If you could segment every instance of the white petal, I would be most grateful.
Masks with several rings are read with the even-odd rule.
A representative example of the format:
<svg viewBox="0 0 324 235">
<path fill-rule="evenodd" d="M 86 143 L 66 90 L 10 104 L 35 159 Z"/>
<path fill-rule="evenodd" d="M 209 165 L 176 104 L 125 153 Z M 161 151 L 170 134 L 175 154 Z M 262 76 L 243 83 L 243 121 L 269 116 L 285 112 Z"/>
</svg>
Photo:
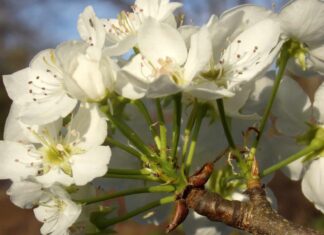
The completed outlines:
<svg viewBox="0 0 324 235">
<path fill-rule="evenodd" d="M 319 47 L 315 48 L 314 48 L 310 50 L 309 54 L 310 54 L 309 58 L 310 62 L 309 61 L 310 67 L 311 69 L 320 73 L 323 75 L 324 73 L 324 46 Z"/>
<path fill-rule="evenodd" d="M 317 160 L 313 160 L 315 161 L 311 162 L 307 170 L 306 171 L 302 181 L 302 191 L 304 194 L 308 199 L 309 200 L 314 203 L 315 207 L 323 213 L 324 213 L 324 199 L 323 195 L 324 179 L 324 158 L 322 157 L 321 157 Z"/>
<path fill-rule="evenodd" d="M 281 30 L 278 22 L 270 19 L 266 19 L 250 27 L 237 36 L 226 49 L 221 59 L 224 65 L 224 77 L 233 82 L 234 85 L 242 82 L 251 80 L 266 70 L 272 64 L 280 49 L 283 41 L 279 41 Z"/>
<path fill-rule="evenodd" d="M 162 75 L 157 79 L 151 83 L 150 83 L 146 96 L 151 98 L 155 98 L 168 96 L 179 92 L 181 91 L 181 87 L 176 84 L 173 82 L 171 77 L 167 75 Z"/>
<path fill-rule="evenodd" d="M 33 176 L 37 174 L 37 168 L 36 164 L 38 159 L 35 157 L 30 156 L 28 150 L 29 146 L 26 146 L 22 144 L 13 142 L 5 141 L 0 141 L 1 162 L 0 167 L 0 179 L 10 179 L 13 181 L 15 181 L 27 178 L 29 176 Z M 42 156 L 38 156 L 39 158 Z"/>
<path fill-rule="evenodd" d="M 274 71 L 270 71 L 263 77 L 259 79 L 258 79 L 254 82 L 254 86 L 252 91 L 246 104 L 244 107 L 243 112 L 246 113 L 258 113 L 259 115 L 263 115 L 265 108 L 271 94 L 272 86 L 273 86 L 275 73 Z"/>
<path fill-rule="evenodd" d="M 53 167 L 49 172 L 40 176 L 36 176 L 35 178 L 37 182 L 41 183 L 44 187 L 52 187 L 54 184 L 59 183 L 65 186 L 69 186 L 74 183 L 73 178 L 66 174 L 58 167 Z"/>
<path fill-rule="evenodd" d="M 318 88 L 315 93 L 313 107 L 314 105 L 314 111 L 313 109 L 314 114 L 317 118 L 316 117 L 317 121 L 321 124 L 324 124 L 324 101 L 323 103 L 324 97 L 324 84 L 322 83 Z"/>
<path fill-rule="evenodd" d="M 30 68 L 26 68 L 22 70 L 20 70 L 10 75 L 4 75 L 3 77 L 3 81 L 9 97 L 15 102 L 19 104 L 23 104 L 32 101 L 32 97 L 30 95 L 28 88 L 28 77 L 30 77 L 31 70 Z"/>
<path fill-rule="evenodd" d="M 29 128 L 30 128 L 35 131 L 39 130 L 38 129 L 38 126 L 29 126 L 22 123 L 19 119 L 20 112 L 21 108 L 18 104 L 12 103 L 9 113 L 7 117 L 4 129 L 4 140 L 17 142 L 24 143 L 31 143 L 29 142 L 35 143 L 39 141 L 35 138 L 35 136 Z"/>
<path fill-rule="evenodd" d="M 11 186 L 7 192 L 7 193 L 10 197 L 11 201 L 17 206 L 23 208 L 32 208 L 40 199 L 43 195 L 44 193 L 42 190 L 42 185 L 31 181 L 21 181 L 17 182 L 14 182 Z"/>
<path fill-rule="evenodd" d="M 71 163 L 73 175 L 74 180 L 76 185 L 84 185 L 91 181 L 95 178 L 99 177 L 103 175 L 107 172 L 108 168 L 108 164 L 110 160 L 111 154 L 111 149 L 107 146 L 97 146 L 82 154 L 75 155 L 71 157 Z"/>
<path fill-rule="evenodd" d="M 224 104 L 226 112 L 227 115 L 232 117 L 241 118 L 239 119 L 255 120 L 261 118 L 255 113 L 247 114 L 243 114 L 242 115 L 241 110 L 247 101 L 251 92 L 252 88 L 253 90 L 253 85 L 250 83 L 248 83 L 238 87 L 237 86 L 235 90 L 232 91 L 236 94 L 232 97 L 226 98 L 224 100 Z"/>
<path fill-rule="evenodd" d="M 231 38 L 235 37 L 244 30 L 245 30 L 255 24 L 265 19 L 275 15 L 271 10 L 256 5 L 250 4 L 243 4 L 245 5 L 240 5 L 224 12 L 221 16 L 220 19 L 221 24 L 226 21 L 233 21 L 234 18 L 238 18 L 238 15 L 241 14 L 241 18 L 239 22 L 236 22 L 236 26 L 234 31 L 232 33 Z"/>
<path fill-rule="evenodd" d="M 137 99 L 144 97 L 148 88 L 148 84 L 145 82 L 140 81 L 137 77 L 135 77 L 131 74 L 125 71 L 119 71 L 117 75 L 117 81 L 116 79 L 115 89 L 118 94 L 126 98 L 134 100 Z"/>
<path fill-rule="evenodd" d="M 188 57 L 186 63 L 184 67 L 184 78 L 186 82 L 190 82 L 196 74 L 202 70 L 207 64 L 210 60 L 212 55 L 212 47 L 210 35 L 207 28 L 203 27 L 196 33 L 191 37 L 190 49 L 188 55 Z"/>
<path fill-rule="evenodd" d="M 40 103 L 34 102 L 27 104 L 22 108 L 20 115 L 21 120 L 25 123 L 30 125 L 35 124 L 42 125 L 59 119 L 65 117 L 70 114 L 77 104 L 77 100 L 73 99 L 63 93 L 62 95 L 53 97 L 45 102 Z"/>
<path fill-rule="evenodd" d="M 122 55 L 126 53 L 131 49 L 137 44 L 137 36 L 135 35 L 129 35 L 129 36 L 110 46 L 105 48 L 104 50 L 105 52 L 106 53 L 111 56 L 117 56 Z"/>
<path fill-rule="evenodd" d="M 148 60 L 155 64 L 157 63 L 159 59 L 163 59 L 170 58 L 178 64 L 181 65 L 186 61 L 187 55 L 187 49 L 184 41 L 182 37 L 178 31 L 170 26 L 164 23 L 160 23 L 152 18 L 149 18 L 144 21 L 142 26 L 138 33 L 138 45 L 141 52 Z"/>
<path fill-rule="evenodd" d="M 280 85 L 276 100 L 274 105 L 273 112 L 277 118 L 276 123 L 276 128 L 282 133 L 289 135 L 289 136 L 301 134 L 307 129 L 307 125 L 304 123 L 310 120 L 312 113 L 310 99 L 299 85 L 299 84 L 292 79 L 288 77 L 284 77 Z"/>
<path fill-rule="evenodd" d="M 104 141 L 107 135 L 107 126 L 106 119 L 100 111 L 97 105 L 88 103 L 82 103 L 79 108 L 75 116 L 72 117 L 71 122 L 67 125 L 68 132 L 65 138 L 67 142 L 71 143 L 75 142 L 77 147 L 79 147 L 82 149 L 88 149 L 95 146 L 101 145 Z"/>
<path fill-rule="evenodd" d="M 78 30 L 82 39 L 87 42 L 91 45 L 95 46 L 101 49 L 103 47 L 105 40 L 105 30 L 101 21 L 97 18 L 93 9 L 91 6 L 87 6 L 84 10 L 79 16 L 78 23 Z"/>
<path fill-rule="evenodd" d="M 191 25 L 183 25 L 178 28 L 179 33 L 181 34 L 186 44 L 187 48 L 191 47 L 190 46 L 191 39 L 192 35 L 198 32 L 199 28 L 199 27 Z"/>
<path fill-rule="evenodd" d="M 77 66 L 73 72 L 72 77 L 76 82 L 80 88 L 84 91 L 88 99 L 96 101 L 101 100 L 106 94 L 106 89 L 103 76 L 100 69 L 100 65 L 101 51 L 94 47 L 88 47 L 86 54 L 79 55 L 77 58 L 77 62 L 78 62 Z"/>
<path fill-rule="evenodd" d="M 283 28 L 290 37 L 297 39 L 311 46 L 321 44 L 323 43 L 324 31 L 324 2 L 317 0 L 296 0 L 289 3 L 284 7 L 279 15 L 280 22 Z"/>
<path fill-rule="evenodd" d="M 136 0 L 135 4 L 140 10 L 141 8 L 142 14 L 146 17 L 152 17 L 160 21 L 162 21 L 166 19 L 178 8 L 182 6 L 182 4 L 178 2 L 169 2 L 169 0 Z"/>
<path fill-rule="evenodd" d="M 214 100 L 219 98 L 230 97 L 234 96 L 235 95 L 233 92 L 222 87 L 218 87 L 214 82 L 204 81 L 202 82 L 197 83 L 199 84 L 191 84 L 185 88 L 185 91 L 195 97 L 205 100 Z"/>
</svg>

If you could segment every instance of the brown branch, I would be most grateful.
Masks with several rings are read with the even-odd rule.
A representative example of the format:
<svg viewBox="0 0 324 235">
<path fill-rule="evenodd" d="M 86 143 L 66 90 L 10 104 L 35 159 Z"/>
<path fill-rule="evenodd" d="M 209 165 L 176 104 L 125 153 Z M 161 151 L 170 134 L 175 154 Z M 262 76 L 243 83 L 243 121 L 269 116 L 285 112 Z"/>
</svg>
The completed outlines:
<svg viewBox="0 0 324 235">
<path fill-rule="evenodd" d="M 266 199 L 265 191 L 260 186 L 247 190 L 250 200 L 246 202 L 232 201 L 224 199 L 218 194 L 209 192 L 202 188 L 191 188 L 186 197 L 186 203 L 189 208 L 191 208 L 199 214 L 204 216 L 213 221 L 222 222 L 230 226 L 249 232 L 253 234 L 266 235 L 322 235 L 324 234 L 298 225 L 285 219 L 272 209 L 270 204 Z"/>
</svg>

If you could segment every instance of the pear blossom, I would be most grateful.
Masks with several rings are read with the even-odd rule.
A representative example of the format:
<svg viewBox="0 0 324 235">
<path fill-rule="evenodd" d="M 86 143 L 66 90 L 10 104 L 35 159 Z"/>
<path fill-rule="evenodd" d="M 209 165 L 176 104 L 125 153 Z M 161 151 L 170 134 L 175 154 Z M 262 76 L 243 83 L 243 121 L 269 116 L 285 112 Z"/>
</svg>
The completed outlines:
<svg viewBox="0 0 324 235">
<path fill-rule="evenodd" d="M 163 22 L 168 24 L 172 27 L 176 27 L 175 16 L 174 18 L 173 12 L 177 9 L 183 5 L 178 2 L 169 2 L 169 0 L 136 0 L 135 3 L 131 7 L 133 12 L 127 12 L 123 11 L 118 15 L 117 19 L 103 19 L 102 21 L 104 26 L 106 30 L 106 38 L 108 46 L 105 50 L 106 50 L 109 55 L 121 55 L 125 53 L 133 47 L 137 46 L 138 40 L 138 32 L 147 18 L 152 18 L 159 22 Z"/>
<path fill-rule="evenodd" d="M 320 129 L 324 122 L 323 107 L 324 84 L 320 84 L 314 92 L 307 92 L 296 81 L 288 77 L 286 77 L 282 82 L 278 92 L 277 100 L 274 107 L 273 114 L 275 118 L 274 126 L 275 130 L 275 135 L 269 137 L 267 148 L 275 152 L 269 154 L 272 156 L 277 156 L 277 160 L 281 160 L 285 157 L 297 152 L 304 147 L 301 137 L 309 130 L 309 125 L 306 123 L 311 123 L 320 127 Z M 323 167 L 323 155 L 320 151 L 317 156 L 315 156 L 309 161 L 303 162 L 302 158 L 288 165 L 285 171 L 292 180 L 298 180 L 302 179 L 302 191 L 307 198 L 315 204 L 315 207 L 324 212 L 324 202 L 317 188 L 323 188 L 322 181 L 321 182 Z M 307 83 L 316 83 L 317 78 L 308 78 Z"/>
<path fill-rule="evenodd" d="M 208 66 L 199 74 L 194 78 L 189 86 L 184 89 L 192 95 L 202 99 L 211 100 L 226 97 L 231 97 L 235 95 L 235 91 L 243 84 L 248 82 L 264 74 L 264 73 L 274 61 L 280 49 L 283 42 L 280 40 L 281 30 L 278 23 L 274 20 L 269 18 L 261 21 L 249 27 L 232 40 L 227 46 L 226 40 L 221 41 L 222 45 L 213 46 L 218 50 L 213 52 L 213 55 Z M 212 20 L 209 22 L 210 34 L 215 36 L 210 40 L 218 42 L 217 37 L 225 39 L 231 35 L 221 35 L 229 32 L 226 30 L 220 30 L 220 35 L 216 32 L 212 32 L 218 28 L 212 26 Z"/>
<path fill-rule="evenodd" d="M 22 121 L 27 124 L 35 124 L 40 125 L 54 121 L 71 113 L 77 104 L 77 100 L 69 96 L 64 84 L 64 74 L 62 70 L 58 59 L 53 49 L 47 49 L 37 54 L 32 61 L 29 67 L 21 70 L 10 75 L 4 75 L 3 78 L 4 84 L 9 96 L 14 102 L 22 107 L 19 116 Z"/>
<path fill-rule="evenodd" d="M 65 127 L 62 126 L 62 120 L 47 125 L 39 129 L 39 133 L 30 128 L 30 130 L 35 137 L 28 142 L 22 143 L 6 140 L 0 142 L 0 146 L 2 154 L 2 160 L 0 178 L 15 181 L 23 180 L 33 175 L 37 181 L 48 187 L 57 182 L 66 185 L 76 184 L 77 185 L 83 185 L 97 177 L 101 176 L 107 172 L 107 165 L 110 159 L 111 152 L 109 146 L 101 146 L 107 134 L 107 126 L 106 121 L 95 105 L 84 104 L 79 107 L 79 111 L 72 118 L 69 124 Z M 17 131 L 18 129 L 12 130 Z"/>
<path fill-rule="evenodd" d="M 82 210 L 81 206 L 73 202 L 70 197 L 65 190 L 58 186 L 54 186 L 47 190 L 51 193 L 47 197 L 43 199 L 38 202 L 38 207 L 34 208 L 34 213 L 37 220 L 43 223 L 43 225 L 40 230 L 41 234 L 48 235 L 46 234 L 55 235 L 70 235 L 69 229 L 78 218 Z"/>
<path fill-rule="evenodd" d="M 303 70 L 311 69 L 320 73 L 324 74 L 324 29 L 324 2 L 319 0 L 293 0 L 288 3 L 281 11 L 278 17 L 282 28 L 287 38 L 293 40 L 294 44 L 294 54 L 295 60 Z"/>
<path fill-rule="evenodd" d="M 118 75 L 116 89 L 121 95 L 131 99 L 136 99 L 145 96 L 153 98 L 156 97 L 161 97 L 179 92 L 190 83 L 194 77 L 208 62 L 211 55 L 211 44 L 208 33 L 207 28 L 202 28 L 196 33 L 191 36 L 190 48 L 187 48 L 185 41 L 179 32 L 168 24 L 159 22 L 152 18 L 149 18 L 144 21 L 142 26 L 138 33 L 138 47 L 141 53 L 135 56 L 130 63 L 124 66 Z M 122 79 L 126 77 L 128 77 L 129 82 L 127 86 L 118 85 Z"/>
</svg>

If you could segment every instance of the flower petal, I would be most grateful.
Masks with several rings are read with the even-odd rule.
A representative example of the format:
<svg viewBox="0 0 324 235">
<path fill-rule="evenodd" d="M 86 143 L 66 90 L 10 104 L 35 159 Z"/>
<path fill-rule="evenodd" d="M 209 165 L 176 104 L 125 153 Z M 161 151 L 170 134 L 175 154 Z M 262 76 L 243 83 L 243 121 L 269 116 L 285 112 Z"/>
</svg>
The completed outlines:
<svg viewBox="0 0 324 235">
<path fill-rule="evenodd" d="M 67 125 L 68 132 L 65 138 L 69 143 L 75 142 L 75 146 L 79 147 L 85 150 L 95 146 L 101 145 L 104 141 L 107 135 L 107 126 L 106 119 L 100 111 L 97 105 L 88 103 L 82 103 L 79 108 L 75 116 L 72 117 L 71 122 Z"/>
<path fill-rule="evenodd" d="M 14 182 L 11 186 L 7 192 L 7 195 L 9 195 L 12 202 L 17 206 L 21 208 L 26 208 L 30 209 L 31 208 L 38 202 L 43 195 L 44 193 L 42 190 L 42 186 L 41 184 L 30 181 L 20 181 L 18 182 Z"/>
<path fill-rule="evenodd" d="M 310 164 L 306 171 L 302 181 L 302 191 L 307 198 L 309 200 L 314 203 L 315 207 L 323 213 L 324 213 L 324 200 L 323 196 L 324 178 L 324 158 L 320 157 L 319 159 L 312 162 Z"/>
<path fill-rule="evenodd" d="M 197 73 L 201 71 L 207 64 L 210 60 L 212 55 L 212 47 L 210 35 L 207 28 L 203 27 L 196 33 L 191 37 L 190 49 L 188 55 L 188 57 L 186 63 L 184 67 L 184 78 L 187 83 L 191 81 Z"/>
<path fill-rule="evenodd" d="M 229 88 L 233 87 L 242 82 L 251 80 L 266 70 L 272 64 L 280 49 L 283 42 L 280 40 L 281 30 L 278 22 L 270 19 L 266 19 L 250 27 L 237 36 L 225 50 L 221 60 L 223 64 L 224 74 L 223 76 L 233 83 L 229 84 Z"/>
<path fill-rule="evenodd" d="M 284 30 L 290 37 L 297 39 L 306 44 L 310 46 L 315 46 L 323 43 L 324 33 L 324 2 L 319 0 L 297 0 L 295 1 L 290 1 L 282 10 L 279 15 L 279 19 Z"/>
<path fill-rule="evenodd" d="M 79 16 L 77 28 L 82 39 L 90 44 L 91 46 L 95 46 L 101 49 L 103 47 L 105 40 L 105 30 L 101 21 L 97 18 L 93 9 L 91 6 L 87 6 L 84 10 Z"/>
<path fill-rule="evenodd" d="M 299 84 L 292 79 L 288 77 L 284 77 L 281 83 L 278 91 L 277 98 L 274 105 L 273 112 L 277 118 L 276 123 L 276 127 L 280 132 L 290 136 L 295 136 L 301 134 L 307 130 L 307 125 L 305 125 L 305 122 L 310 121 L 312 113 L 311 102 L 309 98 Z"/>
<path fill-rule="evenodd" d="M 71 157 L 71 163 L 73 175 L 74 180 L 76 185 L 84 185 L 91 181 L 95 178 L 99 177 L 103 175 L 107 172 L 108 168 L 108 164 L 110 160 L 111 154 L 111 149 L 107 146 L 97 146 L 82 154 L 75 155 Z"/>
<path fill-rule="evenodd" d="M 138 33 L 138 45 L 141 52 L 144 56 L 154 64 L 158 63 L 158 59 L 163 59 L 170 58 L 176 62 L 177 64 L 182 65 L 186 61 L 187 55 L 187 49 L 184 41 L 182 37 L 178 31 L 167 24 L 161 23 L 152 18 L 147 18 L 144 22 Z"/>
<path fill-rule="evenodd" d="M 35 163 L 37 163 L 37 158 L 29 155 L 28 149 L 33 147 L 31 146 L 26 146 L 22 144 L 14 142 L 6 141 L 0 141 L 0 152 L 2 153 L 1 157 L 0 172 L 0 179 L 10 179 L 13 181 L 15 181 L 27 178 L 29 176 L 33 176 L 37 174 L 38 169 Z M 39 158 L 42 156 L 38 156 Z"/>
</svg>

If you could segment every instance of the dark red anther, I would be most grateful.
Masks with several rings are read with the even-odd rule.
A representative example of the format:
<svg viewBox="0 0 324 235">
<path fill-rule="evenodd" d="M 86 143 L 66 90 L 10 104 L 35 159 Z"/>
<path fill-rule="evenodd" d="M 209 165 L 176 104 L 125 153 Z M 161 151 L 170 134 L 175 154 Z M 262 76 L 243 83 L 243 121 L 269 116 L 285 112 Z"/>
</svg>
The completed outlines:
<svg viewBox="0 0 324 235">
<path fill-rule="evenodd" d="M 169 224 L 166 229 L 166 233 L 168 233 L 172 231 L 183 222 L 186 218 L 189 212 L 186 202 L 184 199 L 180 199 L 175 202 L 175 211 Z"/>
<path fill-rule="evenodd" d="M 189 178 L 189 185 L 191 185 L 195 187 L 200 187 L 204 186 L 210 177 L 213 171 L 213 163 L 205 163 L 202 168 L 195 173 L 195 174 L 190 177 Z"/>
</svg>

